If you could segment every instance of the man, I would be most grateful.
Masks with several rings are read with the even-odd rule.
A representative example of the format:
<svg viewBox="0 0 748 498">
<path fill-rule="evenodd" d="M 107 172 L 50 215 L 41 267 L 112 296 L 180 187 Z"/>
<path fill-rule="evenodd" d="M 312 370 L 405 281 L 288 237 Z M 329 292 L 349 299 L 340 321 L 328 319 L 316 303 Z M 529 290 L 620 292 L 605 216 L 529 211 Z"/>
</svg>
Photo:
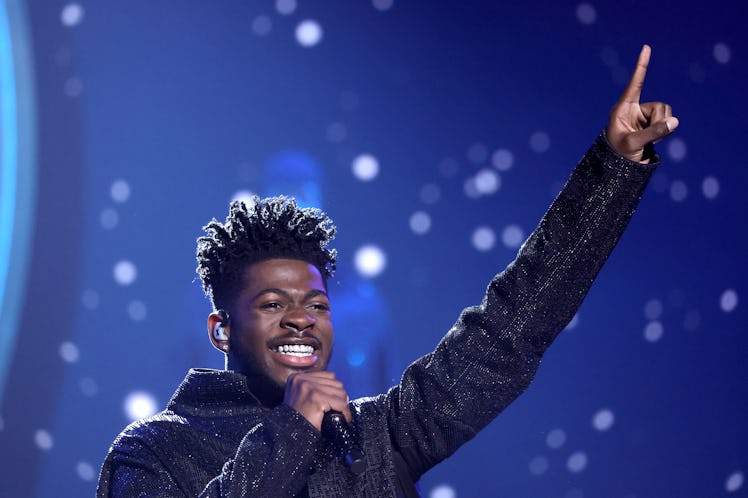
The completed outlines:
<svg viewBox="0 0 748 498">
<path fill-rule="evenodd" d="M 226 223 L 211 222 L 198 242 L 198 272 L 215 309 L 208 319 L 208 331 L 213 345 L 226 354 L 226 371 L 191 370 L 163 412 L 147 420 L 135 422 L 115 440 L 102 469 L 97 496 L 368 496 L 419 496 L 414 484 L 421 475 L 478 433 L 529 385 L 544 351 L 572 317 L 634 211 L 657 159 L 650 144 L 671 133 L 679 123 L 663 103 L 638 104 L 650 54 L 649 46 L 643 46 L 633 77 L 611 114 L 607 130 L 596 140 L 513 263 L 491 281 L 481 305 L 466 309 L 435 350 L 407 367 L 399 384 L 380 396 L 349 401 L 345 388 L 327 368 L 333 343 L 333 330 L 326 282 L 335 269 L 335 252 L 326 247 L 335 232 L 330 220 L 316 209 L 299 209 L 294 201 L 283 198 L 259 199 L 251 206 L 233 202 Z M 327 411 L 340 411 L 349 422 L 351 433 L 366 455 L 366 466 L 361 476 L 347 470 L 339 449 L 320 434 L 324 416 Z"/>
</svg>

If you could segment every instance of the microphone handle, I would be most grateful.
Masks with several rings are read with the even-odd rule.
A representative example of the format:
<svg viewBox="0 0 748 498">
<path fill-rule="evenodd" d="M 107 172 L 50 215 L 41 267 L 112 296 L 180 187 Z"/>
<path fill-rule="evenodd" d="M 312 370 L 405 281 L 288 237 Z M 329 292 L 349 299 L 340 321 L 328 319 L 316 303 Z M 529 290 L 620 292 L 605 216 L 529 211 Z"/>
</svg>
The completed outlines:
<svg viewBox="0 0 748 498">
<path fill-rule="evenodd" d="M 359 475 L 363 473 L 366 467 L 365 456 L 363 452 L 353 438 L 349 427 L 343 415 L 339 411 L 330 410 L 324 414 L 322 424 L 322 432 L 324 436 L 335 443 L 344 452 L 345 456 L 344 461 L 351 472 L 355 475 Z"/>
</svg>

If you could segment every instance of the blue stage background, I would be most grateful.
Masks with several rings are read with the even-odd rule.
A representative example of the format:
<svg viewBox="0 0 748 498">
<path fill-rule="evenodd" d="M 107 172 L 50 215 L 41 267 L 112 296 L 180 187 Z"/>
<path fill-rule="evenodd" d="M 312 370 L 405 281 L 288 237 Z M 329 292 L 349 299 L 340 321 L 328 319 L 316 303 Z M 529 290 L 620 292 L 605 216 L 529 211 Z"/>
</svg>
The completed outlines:
<svg viewBox="0 0 748 498">
<path fill-rule="evenodd" d="M 434 346 L 464 307 L 478 302 L 491 276 L 510 262 L 579 158 L 601 130 L 630 73 L 643 42 L 654 47 L 643 99 L 668 101 L 682 122 L 675 135 L 657 146 L 663 160 L 629 228 L 577 315 L 547 354 L 532 387 L 480 435 L 421 479 L 422 495 L 431 498 L 488 496 L 507 497 L 622 498 L 748 496 L 748 434 L 745 231 L 747 167 L 745 142 L 747 42 L 743 2 L 582 2 L 565 0 L 541 2 L 354 0 L 350 1 L 76 2 L 1 0 L 0 29 L 2 175 L 0 179 L 0 413 L 1 497 L 91 496 L 109 443 L 129 421 L 162 408 L 190 366 L 222 368 L 222 356 L 210 346 L 204 325 L 210 306 L 195 278 L 194 241 L 211 217 L 224 219 L 230 199 L 287 192 L 324 208 L 338 224 L 339 275 L 331 282 L 337 346 L 333 365 L 354 397 L 381 392 L 396 381 L 402 368 Z"/>
</svg>

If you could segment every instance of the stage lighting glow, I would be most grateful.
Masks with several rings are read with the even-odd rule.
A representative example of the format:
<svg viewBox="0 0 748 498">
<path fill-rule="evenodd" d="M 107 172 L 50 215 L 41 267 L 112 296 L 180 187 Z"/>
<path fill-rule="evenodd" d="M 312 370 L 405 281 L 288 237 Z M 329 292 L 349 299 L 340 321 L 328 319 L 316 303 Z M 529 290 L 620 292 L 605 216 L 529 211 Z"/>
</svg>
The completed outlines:
<svg viewBox="0 0 748 498">
<path fill-rule="evenodd" d="M 512 168 L 514 161 L 514 155 L 510 150 L 506 149 L 497 149 L 492 155 L 491 161 L 493 165 L 497 170 L 502 171 L 507 171 Z"/>
<path fill-rule="evenodd" d="M 470 145 L 467 151 L 467 157 L 468 161 L 474 164 L 481 164 L 486 161 L 488 155 L 488 151 L 485 145 L 478 143 Z"/>
<path fill-rule="evenodd" d="M 515 224 L 511 224 L 506 226 L 502 232 L 502 242 L 505 247 L 509 249 L 515 249 L 520 247 L 523 242 L 525 238 L 525 234 L 521 227 Z"/>
<path fill-rule="evenodd" d="M 119 215 L 114 209 L 108 208 L 101 211 L 99 218 L 100 223 L 103 228 L 109 230 L 114 229 L 118 225 L 119 219 Z"/>
<path fill-rule="evenodd" d="M 593 417 L 592 424 L 595 429 L 599 431 L 606 431 L 610 429 L 613 425 L 615 418 L 613 412 L 609 409 L 605 408 L 598 411 Z"/>
<path fill-rule="evenodd" d="M 673 137 L 668 141 L 668 145 L 667 149 L 669 158 L 676 162 L 682 161 L 686 157 L 687 153 L 687 147 L 685 141 L 678 137 Z"/>
<path fill-rule="evenodd" d="M 143 391 L 134 391 L 127 395 L 124 401 L 123 406 L 125 414 L 128 420 L 132 421 L 148 417 L 156 413 L 157 411 L 157 403 L 155 399 L 150 393 Z"/>
<path fill-rule="evenodd" d="M 744 476 L 742 472 L 738 471 L 733 473 L 726 479 L 725 486 L 725 490 L 728 492 L 735 492 L 741 489 L 744 483 Z"/>
<path fill-rule="evenodd" d="M 126 286 L 131 284 L 137 279 L 137 268 L 131 261 L 125 260 L 121 260 L 114 265 L 113 272 L 114 279 L 119 285 Z"/>
<path fill-rule="evenodd" d="M 253 198 L 254 192 L 247 190 L 240 190 L 235 192 L 231 198 L 231 201 L 239 201 L 244 203 L 247 208 L 251 208 L 254 204 Z"/>
<path fill-rule="evenodd" d="M 83 395 L 88 396 L 86 397 L 91 397 L 95 396 L 98 392 L 98 386 L 94 380 L 89 377 L 83 377 L 79 382 L 79 387 Z"/>
<path fill-rule="evenodd" d="M 482 195 L 491 195 L 498 191 L 501 185 L 501 179 L 498 173 L 491 169 L 485 168 L 477 172 L 474 180 L 477 191 Z"/>
<path fill-rule="evenodd" d="M 354 159 L 352 163 L 352 171 L 354 175 L 358 180 L 366 182 L 366 181 L 370 181 L 377 177 L 379 173 L 380 166 L 377 158 L 370 154 L 361 154 Z"/>
<path fill-rule="evenodd" d="M 80 4 L 76 3 L 69 3 L 62 8 L 60 15 L 60 19 L 62 24 L 67 27 L 72 27 L 76 26 L 82 22 L 84 15 L 84 9 Z"/>
<path fill-rule="evenodd" d="M 356 251 L 354 259 L 355 266 L 360 275 L 370 278 L 375 277 L 382 273 L 386 266 L 386 255 L 382 249 L 375 245 L 366 245 L 361 247 Z"/>
<path fill-rule="evenodd" d="M 441 484 L 433 488 L 429 494 L 429 498 L 456 498 L 457 494 L 453 487 L 445 484 Z"/>
<path fill-rule="evenodd" d="M 72 342 L 67 341 L 62 343 L 59 348 L 59 354 L 62 359 L 67 363 L 74 363 L 78 361 L 80 356 L 79 348 Z"/>
<path fill-rule="evenodd" d="M 340 143 L 344 141 L 347 135 L 347 129 L 345 125 L 339 122 L 334 122 L 329 125 L 326 130 L 326 137 L 329 142 L 334 143 Z"/>
<path fill-rule="evenodd" d="M 127 201 L 130 197 L 131 191 L 129 184 L 124 180 L 119 179 L 113 182 L 110 188 L 110 195 L 113 201 L 117 203 L 123 203 Z"/>
<path fill-rule="evenodd" d="M 366 361 L 366 356 L 364 352 L 360 350 L 354 349 L 349 351 L 346 357 L 347 361 L 350 366 L 357 367 L 362 365 Z"/>
<path fill-rule="evenodd" d="M 713 51 L 713 55 L 716 61 L 721 64 L 726 64 L 730 62 L 731 56 L 731 51 L 730 47 L 726 44 L 721 42 L 714 45 Z"/>
<path fill-rule="evenodd" d="M 431 224 L 431 218 L 429 214 L 423 211 L 417 211 L 411 215 L 409 222 L 410 228 L 415 234 L 420 235 L 426 234 L 430 230 Z"/>
<path fill-rule="evenodd" d="M 725 312 L 731 312 L 737 307 L 738 301 L 738 295 L 736 291 L 732 289 L 726 289 L 722 294 L 720 298 L 720 308 Z"/>
<path fill-rule="evenodd" d="M 531 135 L 529 142 L 530 147 L 532 151 L 539 154 L 547 151 L 550 147 L 550 137 L 546 132 L 542 131 L 537 131 Z"/>
<path fill-rule="evenodd" d="M 143 302 L 138 300 L 134 300 L 128 304 L 128 309 L 127 307 L 128 314 L 131 320 L 136 321 L 141 321 L 145 319 L 147 315 L 147 307 Z"/>
<path fill-rule="evenodd" d="M 687 198 L 688 194 L 688 190 L 687 185 L 682 180 L 676 180 L 671 183 L 670 188 L 670 197 L 673 201 L 678 202 L 682 202 Z"/>
<path fill-rule="evenodd" d="M 259 15 L 252 20 L 251 24 L 251 28 L 253 33 L 258 36 L 264 36 L 270 33 L 272 26 L 272 21 L 268 16 L 264 15 Z"/>
<path fill-rule="evenodd" d="M 458 173 L 459 169 L 459 163 L 455 159 L 451 158 L 443 158 L 439 163 L 438 168 L 441 175 L 447 178 L 454 177 Z"/>
<path fill-rule="evenodd" d="M 528 467 L 530 474 L 535 475 L 542 475 L 548 470 L 549 466 L 549 460 L 545 457 L 541 456 L 537 456 L 530 460 Z"/>
<path fill-rule="evenodd" d="M 720 187 L 719 182 L 716 178 L 712 176 L 708 176 L 703 180 L 702 185 L 702 191 L 705 198 L 710 199 L 715 199 L 719 194 Z"/>
<path fill-rule="evenodd" d="M 394 4 L 394 0 L 372 0 L 372 4 L 374 8 L 380 11 L 386 11 L 392 8 L 393 4 Z"/>
<path fill-rule="evenodd" d="M 552 429 L 546 437 L 546 443 L 548 447 L 554 449 L 558 449 L 562 447 L 565 443 L 567 437 L 565 432 L 561 429 Z"/>
<path fill-rule="evenodd" d="M 649 342 L 655 342 L 659 341 L 662 337 L 664 333 L 664 328 L 661 322 L 655 320 L 648 323 L 645 327 L 644 331 L 644 335 L 645 339 Z"/>
<path fill-rule="evenodd" d="M 275 5 L 276 10 L 279 14 L 284 15 L 288 15 L 293 13 L 297 9 L 297 4 L 296 0 L 276 0 Z"/>
<path fill-rule="evenodd" d="M 474 231 L 471 238 L 472 245 L 477 250 L 483 252 L 489 251 L 494 247 L 496 238 L 494 231 L 488 227 L 477 227 Z"/>
<path fill-rule="evenodd" d="M 304 47 L 312 47 L 316 45 L 321 41 L 323 34 L 322 28 L 318 22 L 313 20 L 305 20 L 298 24 L 295 33 L 297 42 Z"/>
<path fill-rule="evenodd" d="M 576 10 L 576 14 L 578 21 L 582 24 L 586 25 L 590 25 L 594 23 L 597 18 L 597 14 L 595 8 L 591 4 L 587 3 L 582 3 L 577 6 Z"/>
<path fill-rule="evenodd" d="M 475 178 L 476 177 L 470 176 L 465 181 L 463 188 L 465 194 L 468 198 L 472 199 L 476 199 L 481 196 L 481 194 L 476 185 Z"/>
<path fill-rule="evenodd" d="M 579 322 L 579 313 L 575 313 L 575 314 L 563 330 L 572 330 L 576 328 Z"/>
<path fill-rule="evenodd" d="M 659 299 L 653 298 L 648 300 L 644 308 L 644 316 L 649 320 L 653 320 L 658 319 L 661 315 L 663 311 L 663 304 Z"/>
<path fill-rule="evenodd" d="M 579 451 L 571 454 L 567 461 L 567 469 L 572 473 L 579 473 L 585 470 L 588 464 L 588 456 L 583 452 Z"/>
<path fill-rule="evenodd" d="M 53 447 L 54 443 L 52 436 L 47 430 L 40 429 L 35 432 L 34 437 L 34 442 L 38 448 L 44 451 L 49 451 Z"/>
<path fill-rule="evenodd" d="M 81 95 L 83 88 L 83 84 L 80 78 L 76 77 L 71 77 L 66 80 L 64 87 L 64 93 L 69 97 L 73 98 L 78 97 Z"/>
<path fill-rule="evenodd" d="M 96 476 L 95 471 L 91 464 L 87 462 L 79 461 L 76 466 L 76 472 L 79 478 L 84 481 L 93 481 Z"/>
</svg>

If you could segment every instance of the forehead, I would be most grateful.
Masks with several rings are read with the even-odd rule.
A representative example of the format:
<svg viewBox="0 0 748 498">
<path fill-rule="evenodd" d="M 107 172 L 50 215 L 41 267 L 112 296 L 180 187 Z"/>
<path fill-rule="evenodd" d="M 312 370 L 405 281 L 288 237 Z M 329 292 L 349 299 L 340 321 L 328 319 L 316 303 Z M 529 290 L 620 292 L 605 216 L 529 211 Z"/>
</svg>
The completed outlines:
<svg viewBox="0 0 748 498">
<path fill-rule="evenodd" d="M 319 271 L 315 266 L 305 261 L 294 259 L 287 259 L 275 258 L 251 264 L 246 267 L 243 274 L 243 292 L 259 292 L 265 289 L 276 288 L 286 290 L 310 290 L 315 289 L 324 291 L 326 287 L 324 280 Z"/>
</svg>

